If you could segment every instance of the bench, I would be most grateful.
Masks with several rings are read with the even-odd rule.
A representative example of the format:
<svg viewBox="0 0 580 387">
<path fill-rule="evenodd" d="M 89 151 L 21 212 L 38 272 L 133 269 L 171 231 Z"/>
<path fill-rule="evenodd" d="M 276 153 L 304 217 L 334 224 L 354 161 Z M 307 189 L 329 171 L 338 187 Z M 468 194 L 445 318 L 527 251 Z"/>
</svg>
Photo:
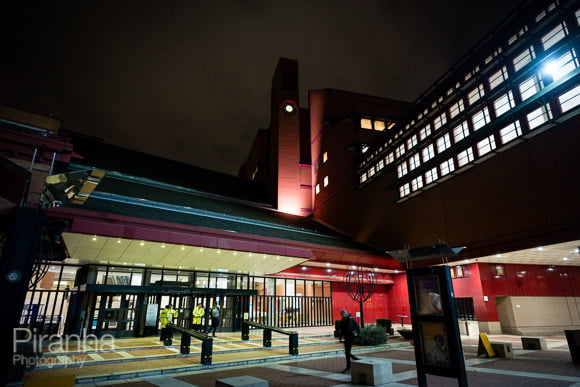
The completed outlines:
<svg viewBox="0 0 580 387">
<path fill-rule="evenodd" d="M 357 385 L 380 385 L 394 382 L 392 371 L 392 362 L 386 359 L 370 358 L 351 361 L 351 383 Z"/>
<path fill-rule="evenodd" d="M 235 386 L 254 387 L 269 387 L 269 382 L 265 380 L 251 376 L 237 376 L 235 377 L 225 378 L 216 380 L 215 387 L 231 387 Z"/>
<path fill-rule="evenodd" d="M 545 350 L 547 349 L 547 345 L 544 337 L 524 337 L 526 336 L 522 337 L 521 338 L 523 349 L 534 350 Z"/>
<path fill-rule="evenodd" d="M 513 348 L 512 347 L 512 343 L 506 342 L 490 342 L 491 345 L 497 357 L 504 358 L 514 358 Z"/>
<path fill-rule="evenodd" d="M 172 341 L 173 331 L 181 332 L 180 353 L 183 354 L 189 354 L 190 350 L 191 336 L 202 341 L 201 360 L 201 364 L 206 365 L 211 365 L 212 359 L 213 341 L 207 334 L 175 325 L 175 324 L 168 323 L 166 327 L 167 331 L 166 336 L 164 341 L 164 345 L 172 345 Z"/>
<path fill-rule="evenodd" d="M 263 329 L 263 347 L 271 347 L 272 335 L 272 331 L 284 334 L 289 336 L 289 355 L 299 355 L 298 344 L 298 333 L 295 331 L 289 331 L 276 327 L 254 322 L 246 320 L 244 320 L 242 324 L 242 328 L 241 339 L 245 341 L 249 340 L 249 336 L 250 326 L 257 327 L 255 328 Z"/>
</svg>

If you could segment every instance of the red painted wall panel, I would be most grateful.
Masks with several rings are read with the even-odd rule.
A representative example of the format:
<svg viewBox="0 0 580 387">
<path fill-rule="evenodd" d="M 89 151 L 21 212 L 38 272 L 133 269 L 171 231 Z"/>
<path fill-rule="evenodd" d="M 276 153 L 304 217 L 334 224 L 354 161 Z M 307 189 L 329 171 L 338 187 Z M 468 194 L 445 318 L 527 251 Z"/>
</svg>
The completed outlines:
<svg viewBox="0 0 580 387">
<path fill-rule="evenodd" d="M 387 295 L 387 290 L 389 285 L 377 285 L 375 288 L 375 292 L 370 299 L 363 303 L 365 323 L 375 323 L 377 318 L 388 318 Z M 341 282 L 332 282 L 332 299 L 333 319 L 336 320 L 341 318 L 340 313 L 341 309 L 345 309 L 354 316 L 356 316 L 356 312 L 360 310 L 357 302 L 353 301 L 347 293 L 345 284 Z"/>
</svg>

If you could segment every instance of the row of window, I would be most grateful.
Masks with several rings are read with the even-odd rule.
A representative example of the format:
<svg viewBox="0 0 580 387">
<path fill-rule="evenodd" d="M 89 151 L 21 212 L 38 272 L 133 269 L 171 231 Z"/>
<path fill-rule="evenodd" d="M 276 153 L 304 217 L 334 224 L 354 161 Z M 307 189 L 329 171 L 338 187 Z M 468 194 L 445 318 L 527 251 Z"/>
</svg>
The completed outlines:
<svg viewBox="0 0 580 387">
<path fill-rule="evenodd" d="M 557 53 L 550 53 L 551 58 L 545 60 L 543 68 L 532 73 L 527 78 L 522 70 L 536 59 L 534 46 L 531 45 L 512 57 L 510 66 L 503 65 L 489 76 L 485 83 L 479 83 L 437 115 L 427 124 L 420 128 L 404 142 L 399 143 L 393 150 L 392 144 L 400 133 L 370 154 L 360 167 L 372 160 L 373 164 L 364 170 L 360 175 L 359 183 L 363 183 L 378 173 L 386 166 L 400 160 L 397 166 L 397 177 L 401 178 L 488 124 L 493 120 L 511 111 L 517 104 L 525 102 L 551 83 L 560 80 L 579 67 L 576 51 L 572 49 Z M 549 104 L 533 110 L 522 118 L 522 122 L 515 120 L 492 135 L 485 138 L 474 146 L 456 150 L 456 154 L 438 165 L 431 168 L 407 183 L 400 186 L 400 197 L 405 196 L 469 163 L 502 145 L 522 135 L 522 124 L 526 125 L 526 130 L 532 130 L 551 119 L 552 115 Z M 550 49 L 569 35 L 567 24 L 562 21 L 538 38 L 544 51 Z M 563 113 L 579 105 L 578 87 L 558 96 L 557 101 Z M 502 95 L 500 87 L 511 75 L 518 81 L 515 85 L 504 86 Z M 485 60 L 487 64 L 502 52 L 500 48 Z M 417 123 L 431 112 L 426 110 L 417 117 Z M 392 151 L 377 160 L 377 156 L 390 147 Z M 528 28 L 522 28 L 516 35 L 523 36 Z M 575 12 L 576 21 L 580 23 L 580 10 Z M 431 105 L 435 106 L 444 99 L 441 97 Z M 416 121 L 411 121 L 405 128 L 413 127 Z M 553 7 L 542 12 L 550 12 L 556 6 L 554 2 Z M 491 98 L 486 98 L 486 91 Z M 442 130 L 451 125 L 447 131 Z"/>
</svg>

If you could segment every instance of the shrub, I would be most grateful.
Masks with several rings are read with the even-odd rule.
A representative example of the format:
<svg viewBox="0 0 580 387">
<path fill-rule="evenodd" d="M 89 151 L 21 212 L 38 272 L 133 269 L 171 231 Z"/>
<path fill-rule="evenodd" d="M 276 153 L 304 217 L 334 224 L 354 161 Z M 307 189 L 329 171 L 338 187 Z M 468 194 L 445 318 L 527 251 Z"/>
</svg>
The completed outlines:
<svg viewBox="0 0 580 387">
<path fill-rule="evenodd" d="M 379 327 L 366 327 L 360 329 L 359 335 L 355 339 L 355 343 L 361 345 L 377 345 L 384 344 L 387 342 L 387 338 L 386 329 Z"/>
<path fill-rule="evenodd" d="M 376 325 L 385 329 L 387 333 L 388 334 L 392 335 L 394 334 L 394 330 L 392 327 L 392 320 L 390 319 L 377 319 L 376 321 Z"/>
</svg>

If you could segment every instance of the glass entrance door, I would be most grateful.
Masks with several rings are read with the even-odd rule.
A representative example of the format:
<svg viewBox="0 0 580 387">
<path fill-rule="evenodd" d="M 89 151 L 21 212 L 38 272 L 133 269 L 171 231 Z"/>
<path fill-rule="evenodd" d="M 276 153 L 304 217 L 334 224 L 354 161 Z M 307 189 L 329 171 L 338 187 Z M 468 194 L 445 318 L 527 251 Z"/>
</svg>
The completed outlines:
<svg viewBox="0 0 580 387">
<path fill-rule="evenodd" d="M 136 317 L 138 313 L 138 304 L 137 295 L 131 294 L 119 294 L 115 295 L 107 294 L 98 294 L 96 299 L 91 330 L 99 337 L 105 334 L 110 334 L 116 337 L 121 337 L 134 336 L 134 330 Z"/>
</svg>

